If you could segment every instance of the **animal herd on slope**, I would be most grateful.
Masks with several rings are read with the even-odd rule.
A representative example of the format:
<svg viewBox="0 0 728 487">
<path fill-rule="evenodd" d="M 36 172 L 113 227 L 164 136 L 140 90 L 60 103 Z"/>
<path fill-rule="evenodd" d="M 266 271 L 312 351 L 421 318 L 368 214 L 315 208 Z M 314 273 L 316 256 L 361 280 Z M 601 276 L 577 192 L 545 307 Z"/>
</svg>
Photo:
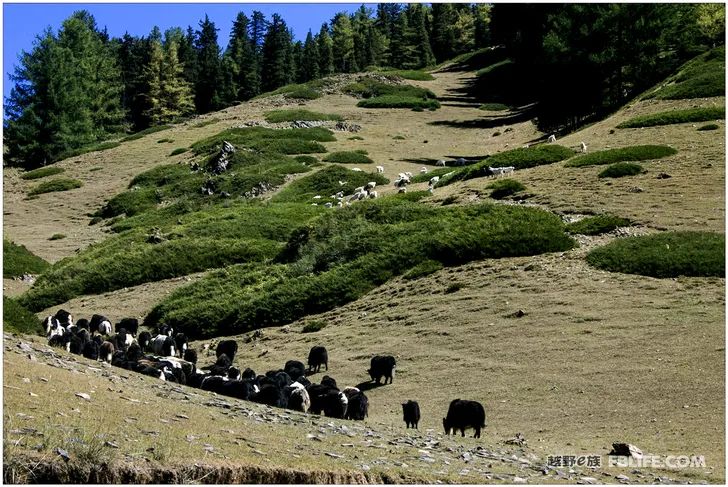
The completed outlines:
<svg viewBox="0 0 728 487">
<path fill-rule="evenodd" d="M 307 377 L 320 372 L 322 365 L 328 373 L 328 352 L 324 346 L 313 346 L 308 354 L 307 367 L 298 360 L 288 360 L 282 369 L 268 371 L 263 375 L 259 375 L 249 368 L 241 369 L 232 365 L 239 347 L 235 340 L 225 340 L 218 343 L 215 351 L 217 359 L 212 366 L 197 368 L 197 351 L 189 348 L 187 337 L 182 333 L 176 333 L 167 325 L 160 325 L 155 336 L 147 331 L 139 332 L 138 319 L 124 318 L 112 328 L 111 320 L 95 313 L 90 320 L 83 318 L 74 323 L 71 313 L 62 309 L 44 319 L 43 326 L 50 346 L 62 348 L 69 352 L 163 380 L 193 387 L 242 400 L 248 400 L 270 406 L 323 415 L 328 417 L 353 420 L 363 420 L 368 416 L 369 400 L 362 389 L 364 385 L 379 385 L 384 377 L 384 384 L 393 384 L 397 362 L 393 356 L 374 356 L 367 371 L 371 379 L 357 387 L 349 386 L 340 390 L 332 376 L 324 375 L 318 384 L 311 382 Z M 485 427 L 485 411 L 480 402 L 456 399 L 451 403 L 442 424 L 446 434 L 460 430 L 463 437 L 467 428 L 475 429 L 474 437 L 479 439 L 481 428 Z M 403 418 L 408 428 L 417 428 L 421 416 L 418 402 L 410 400 L 402 404 Z"/>
</svg>

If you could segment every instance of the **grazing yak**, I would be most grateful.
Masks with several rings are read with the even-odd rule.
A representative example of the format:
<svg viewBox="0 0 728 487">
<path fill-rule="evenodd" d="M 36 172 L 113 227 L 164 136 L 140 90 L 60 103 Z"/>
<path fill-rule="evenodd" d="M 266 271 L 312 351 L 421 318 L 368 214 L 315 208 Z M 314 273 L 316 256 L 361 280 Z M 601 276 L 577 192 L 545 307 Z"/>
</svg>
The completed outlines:
<svg viewBox="0 0 728 487">
<path fill-rule="evenodd" d="M 320 371 L 321 365 L 325 366 L 326 371 L 328 371 L 328 354 L 326 348 L 322 346 L 315 346 L 310 349 L 308 360 L 308 365 L 309 371 L 318 372 Z"/>
<path fill-rule="evenodd" d="M 220 357 L 223 353 L 229 358 L 232 363 L 238 350 L 238 343 L 234 340 L 225 340 L 218 343 L 216 350 L 216 357 Z"/>
<path fill-rule="evenodd" d="M 390 384 L 393 382 L 393 378 L 395 374 L 396 364 L 396 359 L 392 356 L 376 356 L 371 359 L 370 369 L 367 370 L 372 380 L 379 384 L 382 377 L 385 377 L 384 384 L 387 384 L 387 378 Z"/>
<path fill-rule="evenodd" d="M 411 428 L 417 429 L 420 418 L 420 410 L 419 405 L 416 401 L 408 400 L 407 403 L 402 403 L 403 414 L 403 418 L 408 428 L 413 427 Z"/>
<path fill-rule="evenodd" d="M 465 430 L 469 428 L 475 428 L 474 438 L 479 438 L 481 429 L 486 426 L 485 413 L 484 407 L 479 402 L 467 400 L 456 399 L 451 402 L 446 416 L 443 420 L 443 426 L 446 434 L 449 435 L 452 429 L 454 435 L 458 429 L 463 437 L 465 436 Z"/>
</svg>

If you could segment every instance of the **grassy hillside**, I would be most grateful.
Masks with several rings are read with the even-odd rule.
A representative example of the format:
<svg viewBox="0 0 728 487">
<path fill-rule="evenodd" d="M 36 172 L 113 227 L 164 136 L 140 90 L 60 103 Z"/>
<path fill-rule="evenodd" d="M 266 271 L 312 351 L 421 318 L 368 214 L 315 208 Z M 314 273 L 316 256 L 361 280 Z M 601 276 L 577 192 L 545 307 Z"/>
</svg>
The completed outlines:
<svg viewBox="0 0 728 487">
<path fill-rule="evenodd" d="M 3 239 L 3 277 L 8 278 L 19 277 L 25 274 L 39 274 L 49 267 L 49 263 L 30 252 L 22 245 L 18 245 L 8 240 Z"/>
</svg>

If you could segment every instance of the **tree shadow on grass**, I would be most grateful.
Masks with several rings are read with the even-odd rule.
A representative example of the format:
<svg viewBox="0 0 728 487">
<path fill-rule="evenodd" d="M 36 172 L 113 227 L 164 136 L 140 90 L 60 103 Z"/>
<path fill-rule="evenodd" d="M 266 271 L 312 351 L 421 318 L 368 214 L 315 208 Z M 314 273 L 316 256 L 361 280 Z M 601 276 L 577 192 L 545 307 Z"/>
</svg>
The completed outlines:
<svg viewBox="0 0 728 487">
<path fill-rule="evenodd" d="M 428 125 L 437 126 L 445 126 L 454 128 L 469 129 L 486 129 L 506 126 L 527 121 L 533 118 L 534 114 L 533 104 L 526 107 L 509 112 L 508 114 L 496 116 L 488 116 L 480 118 L 468 120 L 444 120 L 428 122 Z"/>
</svg>

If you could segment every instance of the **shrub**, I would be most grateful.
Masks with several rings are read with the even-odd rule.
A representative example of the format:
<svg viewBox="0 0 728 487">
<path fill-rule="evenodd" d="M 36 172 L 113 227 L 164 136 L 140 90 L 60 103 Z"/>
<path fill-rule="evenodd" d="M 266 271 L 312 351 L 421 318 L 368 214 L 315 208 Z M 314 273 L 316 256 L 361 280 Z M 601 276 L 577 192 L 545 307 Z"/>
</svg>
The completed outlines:
<svg viewBox="0 0 728 487">
<path fill-rule="evenodd" d="M 434 260 L 426 260 L 412 268 L 407 272 L 403 276 L 404 279 L 411 280 L 417 279 L 434 273 L 438 271 L 444 267 L 441 262 Z"/>
<path fill-rule="evenodd" d="M 36 315 L 26 309 L 15 300 L 3 295 L 3 330 L 16 333 L 41 335 L 42 324 Z"/>
<path fill-rule="evenodd" d="M 313 320 L 307 322 L 302 329 L 302 333 L 310 333 L 319 331 L 325 327 L 326 327 L 327 323 L 323 321 L 319 320 Z"/>
<path fill-rule="evenodd" d="M 429 182 L 433 177 L 437 176 L 441 177 L 446 174 L 455 170 L 453 168 L 443 167 L 438 167 L 438 168 L 428 171 L 428 173 L 423 173 L 415 174 L 411 179 L 411 183 Z"/>
<path fill-rule="evenodd" d="M 422 81 L 430 81 L 435 79 L 430 73 L 420 70 L 406 70 L 390 69 L 380 70 L 389 75 L 397 76 L 404 79 Z"/>
<path fill-rule="evenodd" d="M 501 179 L 487 185 L 486 188 L 491 189 L 490 197 L 494 199 L 502 199 L 525 189 L 525 186 L 517 180 L 509 179 Z"/>
<path fill-rule="evenodd" d="M 371 164 L 375 162 L 363 153 L 355 151 L 341 151 L 330 153 L 322 159 L 327 162 L 333 162 L 347 164 Z"/>
<path fill-rule="evenodd" d="M 349 137 L 348 140 L 364 140 L 364 138 L 360 136 L 351 136 L 353 137 Z"/>
<path fill-rule="evenodd" d="M 406 140 L 406 137 L 405 137 L 401 135 L 396 135 L 391 138 L 394 140 Z"/>
<path fill-rule="evenodd" d="M 109 218 L 120 215 L 133 216 L 155 207 L 161 202 L 161 193 L 154 188 L 150 187 L 136 190 L 123 192 L 115 196 L 104 205 L 97 215 L 103 218 Z"/>
<path fill-rule="evenodd" d="M 608 271 L 642 275 L 659 278 L 672 278 L 682 276 L 709 277 L 725 277 L 725 235 L 706 232 L 667 232 L 654 235 L 618 239 L 602 247 L 592 250 L 587 256 L 587 262 L 595 267 Z"/>
<path fill-rule="evenodd" d="M 172 125 L 160 125 L 158 126 L 150 127 L 148 128 L 127 136 L 122 139 L 121 138 L 121 142 L 125 142 L 139 139 L 147 135 L 154 133 L 172 128 Z"/>
<path fill-rule="evenodd" d="M 283 95 L 287 98 L 296 99 L 303 99 L 312 100 L 321 97 L 321 95 L 318 91 L 314 89 L 318 84 L 314 82 L 311 82 L 303 84 L 294 84 L 286 85 L 270 92 L 264 93 L 255 98 L 262 98 L 277 95 Z M 317 82 L 321 80 L 313 80 Z"/>
<path fill-rule="evenodd" d="M 44 167 L 22 173 L 20 177 L 25 180 L 33 180 L 53 175 L 59 174 L 64 172 L 63 168 L 51 166 Z"/>
<path fill-rule="evenodd" d="M 292 182 L 272 198 L 272 202 L 291 202 L 310 203 L 314 195 L 320 195 L 326 198 L 341 191 L 345 194 L 352 194 L 354 189 L 371 181 L 381 184 L 386 184 L 390 180 L 379 174 L 353 171 L 341 166 L 332 165 L 324 168 L 302 178 Z M 339 181 L 346 182 L 340 186 Z"/>
<path fill-rule="evenodd" d="M 83 183 L 79 180 L 67 178 L 60 178 L 41 183 L 33 188 L 28 192 L 28 196 L 32 196 L 52 192 L 58 192 L 65 191 L 82 187 Z"/>
<path fill-rule="evenodd" d="M 482 104 L 479 108 L 480 110 L 491 111 L 505 111 L 510 110 L 510 107 L 504 104 L 500 103 L 484 103 L 486 104 Z"/>
<path fill-rule="evenodd" d="M 716 130 L 720 128 L 719 124 L 712 123 L 711 124 L 707 124 L 702 126 L 697 129 L 699 131 L 707 131 Z"/>
<path fill-rule="evenodd" d="M 436 95 L 431 90 L 410 85 L 404 84 L 388 84 L 368 77 L 364 77 L 357 82 L 344 87 L 343 91 L 347 93 L 365 98 L 370 98 L 379 96 L 392 95 L 403 97 L 423 99 L 436 99 Z"/>
<path fill-rule="evenodd" d="M 163 138 L 158 140 L 157 139 L 157 143 L 173 143 L 174 141 L 173 139 L 167 138 Z"/>
<path fill-rule="evenodd" d="M 644 168 L 640 164 L 625 162 L 621 162 L 610 165 L 598 174 L 598 178 L 617 178 L 636 175 L 645 172 Z"/>
<path fill-rule="evenodd" d="M 485 67 L 485 68 L 480 69 L 475 73 L 477 77 L 482 77 L 493 73 L 504 68 L 504 67 L 508 67 L 514 64 L 513 60 L 507 59 L 503 60 L 495 63 Z"/>
<path fill-rule="evenodd" d="M 597 235 L 610 232 L 617 228 L 632 225 L 628 219 L 622 218 L 612 215 L 604 214 L 606 215 L 598 215 L 584 218 L 576 222 L 566 225 L 566 229 L 569 233 L 587 235 Z"/>
<path fill-rule="evenodd" d="M 519 148 L 495 154 L 478 163 L 451 171 L 450 176 L 442 176 L 436 187 L 445 186 L 457 181 L 487 176 L 487 166 L 496 167 L 512 166 L 516 169 L 523 169 L 541 165 L 549 164 L 563 160 L 574 154 L 571 149 L 554 144 L 550 144 L 524 148 Z"/>
<path fill-rule="evenodd" d="M 445 294 L 448 294 L 456 292 L 465 287 L 462 283 L 450 283 L 444 291 Z"/>
<path fill-rule="evenodd" d="M 54 240 L 58 240 L 66 238 L 66 236 L 65 234 L 55 233 L 57 234 L 53 234 L 50 238 L 49 236 L 49 240 L 53 241 Z"/>
<path fill-rule="evenodd" d="M 316 141 L 310 140 L 288 139 L 275 139 L 271 140 L 265 139 L 250 142 L 249 147 L 259 150 L 269 151 L 284 154 L 301 154 L 324 153 L 328 151 L 323 145 Z"/>
<path fill-rule="evenodd" d="M 4 239 L 3 242 L 3 277 L 8 278 L 19 277 L 25 274 L 39 274 L 46 270 L 49 266 L 48 262 L 28 251 L 26 247 Z"/>
<path fill-rule="evenodd" d="M 403 108 L 436 109 L 441 107 L 437 100 L 424 99 L 394 95 L 384 95 L 362 100 L 357 103 L 357 107 L 368 108 Z"/>
<path fill-rule="evenodd" d="M 455 195 L 451 195 L 447 197 L 442 201 L 441 205 L 444 206 L 450 205 L 455 203 L 458 201 L 458 197 Z"/>
<path fill-rule="evenodd" d="M 313 167 L 320 165 L 319 161 L 316 157 L 308 155 L 301 155 L 294 157 L 295 158 L 293 159 L 302 164 Z"/>
<path fill-rule="evenodd" d="M 500 136 L 501 134 L 501 132 L 500 131 L 496 131 L 491 135 L 494 137 Z"/>
<path fill-rule="evenodd" d="M 571 248 L 574 242 L 564 234 L 562 222 L 552 214 L 531 208 L 488 205 L 430 207 L 391 197 L 365 201 L 334 211 L 323 212 L 319 218 L 292 233 L 286 247 L 277 260 L 281 264 L 265 268 L 246 266 L 215 273 L 196 283 L 176 291 L 156 307 L 144 321 L 149 327 L 163 321 L 195 337 L 235 334 L 255 328 L 289 323 L 306 315 L 323 312 L 354 300 L 397 275 L 401 275 L 426 260 L 435 260 L 446 266 L 458 265 L 477 259 L 534 254 Z"/>
<path fill-rule="evenodd" d="M 667 85 L 647 94 L 644 98 L 671 99 L 680 99 L 725 96 L 725 46 L 720 46 L 700 55 L 682 66 L 678 73 L 666 80 Z"/>
<path fill-rule="evenodd" d="M 644 145 L 640 146 L 636 146 L 599 151 L 574 157 L 565 163 L 565 167 L 581 167 L 595 165 L 603 165 L 627 161 L 638 161 L 658 159 L 676 154 L 677 150 L 669 146 L 655 145 Z"/>
<path fill-rule="evenodd" d="M 324 121 L 328 120 L 339 121 L 343 119 L 340 115 L 315 112 L 303 109 L 289 109 L 287 110 L 276 110 L 270 111 L 265 114 L 265 120 L 271 123 L 302 120 L 307 121 Z"/>
<path fill-rule="evenodd" d="M 292 140 L 326 142 L 336 141 L 332 131 L 321 127 L 301 129 L 291 129 L 279 130 L 260 127 L 248 127 L 246 128 L 235 128 L 225 130 L 217 134 L 194 143 L 191 147 L 195 154 L 211 154 L 219 151 L 223 140 L 226 140 L 237 147 L 251 147 L 257 144 L 265 144 L 275 140 Z"/>
<path fill-rule="evenodd" d="M 187 152 L 188 148 L 181 148 L 181 147 L 173 150 L 169 155 L 170 157 L 173 156 L 181 154 Z"/>
<path fill-rule="evenodd" d="M 617 128 L 638 128 L 692 122 L 700 122 L 721 119 L 725 118 L 725 107 L 709 107 L 707 108 L 697 108 L 656 113 L 656 114 L 635 117 L 618 125 Z"/>
</svg>

